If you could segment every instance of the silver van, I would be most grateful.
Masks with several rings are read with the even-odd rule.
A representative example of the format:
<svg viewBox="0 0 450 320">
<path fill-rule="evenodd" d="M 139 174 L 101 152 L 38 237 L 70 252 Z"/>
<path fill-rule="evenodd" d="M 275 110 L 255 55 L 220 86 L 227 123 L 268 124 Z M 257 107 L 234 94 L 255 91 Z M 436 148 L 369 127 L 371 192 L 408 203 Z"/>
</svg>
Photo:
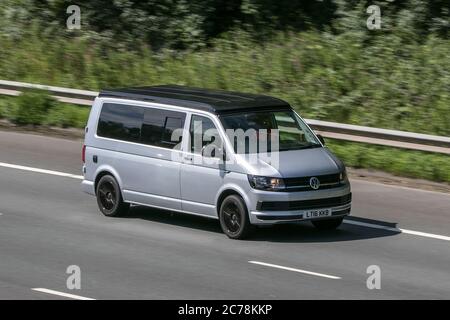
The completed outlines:
<svg viewBox="0 0 450 320">
<path fill-rule="evenodd" d="M 93 104 L 85 131 L 85 141 L 82 154 L 84 179 L 82 183 L 82 190 L 96 197 L 100 211 L 107 216 L 120 216 L 126 213 L 131 205 L 141 205 L 218 219 L 225 234 L 232 239 L 241 239 L 247 236 L 254 226 L 282 223 L 293 223 L 308 220 L 319 229 L 333 229 L 338 227 L 351 208 L 351 191 L 344 164 L 326 148 L 322 137 L 315 134 L 287 102 L 268 96 L 167 85 L 101 91 Z"/>
</svg>

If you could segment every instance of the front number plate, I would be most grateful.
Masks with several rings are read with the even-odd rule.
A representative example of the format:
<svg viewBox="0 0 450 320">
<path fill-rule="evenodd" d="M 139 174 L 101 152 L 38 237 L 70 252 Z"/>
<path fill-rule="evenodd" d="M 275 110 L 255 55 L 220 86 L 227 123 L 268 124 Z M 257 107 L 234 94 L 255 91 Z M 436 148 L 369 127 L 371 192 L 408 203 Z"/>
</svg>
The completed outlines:
<svg viewBox="0 0 450 320">
<path fill-rule="evenodd" d="M 331 216 L 332 212 L 331 209 L 317 209 L 313 210 L 309 210 L 304 212 L 304 218 L 306 219 L 313 218 L 317 218 Z"/>
</svg>

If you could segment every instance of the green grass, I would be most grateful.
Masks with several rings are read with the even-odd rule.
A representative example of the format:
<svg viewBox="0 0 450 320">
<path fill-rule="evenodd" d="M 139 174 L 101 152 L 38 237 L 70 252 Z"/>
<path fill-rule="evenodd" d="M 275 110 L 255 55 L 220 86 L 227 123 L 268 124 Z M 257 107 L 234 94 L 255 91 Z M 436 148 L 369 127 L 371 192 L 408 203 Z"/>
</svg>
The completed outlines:
<svg viewBox="0 0 450 320">
<path fill-rule="evenodd" d="M 59 103 L 57 107 L 50 111 L 44 123 L 45 125 L 54 126 L 58 126 L 64 128 L 74 127 L 75 128 L 85 128 L 86 124 L 89 114 L 90 108 L 61 103 Z"/>
<path fill-rule="evenodd" d="M 112 87 L 154 85 L 167 83 L 267 94 L 286 99 L 303 117 L 360 125 L 450 136 L 450 40 L 430 35 L 417 42 L 408 33 L 379 31 L 373 38 L 364 32 L 350 31 L 337 34 L 314 31 L 295 33 L 283 33 L 260 44 L 243 33 L 231 33 L 218 39 L 209 47 L 194 51 L 176 51 L 164 50 L 156 52 L 147 47 L 132 51 L 109 48 L 83 37 L 49 37 L 42 33 L 30 31 L 19 39 L 0 36 L 0 79 L 5 79 L 92 90 Z M 450 157 L 445 155 L 355 143 L 327 140 L 329 146 L 349 167 L 377 169 L 404 176 L 446 182 L 450 182 Z M 24 98 L 0 97 L 0 117 L 19 123 L 83 128 L 88 116 L 89 108 L 59 103 L 40 96 Z M 39 100 L 38 106 L 31 106 Z"/>
<path fill-rule="evenodd" d="M 53 126 L 65 128 L 73 127 L 74 128 L 84 128 L 89 114 L 90 108 L 60 102 L 53 99 L 45 93 L 34 93 L 28 93 L 18 97 L 0 97 L 0 118 L 6 119 L 13 123 L 20 125 L 34 125 Z"/>
<path fill-rule="evenodd" d="M 297 33 L 281 33 L 263 43 L 258 43 L 243 33 L 224 35 L 209 47 L 194 51 L 173 51 L 165 50 L 157 52 L 145 47 L 132 51 L 105 47 L 87 38 L 48 37 L 30 32 L 18 40 L 0 36 L 0 79 L 5 79 L 93 90 L 111 87 L 153 85 L 169 83 L 267 94 L 285 99 L 305 117 L 330 121 L 440 135 L 450 136 L 450 41 L 430 35 L 417 42 L 406 34 L 385 32 L 376 37 L 369 37 L 366 33 L 346 32 L 336 35 L 327 32 L 310 31 Z"/>
<path fill-rule="evenodd" d="M 330 139 L 326 139 L 327 146 L 348 166 L 356 168 L 371 168 L 391 173 L 395 175 L 414 178 L 420 178 L 433 181 L 450 183 L 450 157 L 444 154 L 432 153 L 389 147 L 352 142 L 348 142 Z"/>
<path fill-rule="evenodd" d="M 0 96 L 0 119 L 5 119 L 12 120 L 15 116 L 17 113 L 18 106 L 17 102 L 17 98 L 5 96 Z"/>
</svg>

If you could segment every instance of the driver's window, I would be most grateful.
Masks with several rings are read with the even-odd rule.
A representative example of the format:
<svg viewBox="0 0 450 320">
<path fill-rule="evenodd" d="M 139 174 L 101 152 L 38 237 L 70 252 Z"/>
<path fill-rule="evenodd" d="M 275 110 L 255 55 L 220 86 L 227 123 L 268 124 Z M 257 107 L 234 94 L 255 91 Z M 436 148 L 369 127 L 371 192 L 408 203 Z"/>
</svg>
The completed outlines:
<svg viewBox="0 0 450 320">
<path fill-rule="evenodd" d="M 296 141 L 307 142 L 303 130 L 299 129 L 298 123 L 294 117 L 292 113 L 276 113 L 275 118 L 279 132 L 279 137 L 280 143 L 296 143 Z"/>
<path fill-rule="evenodd" d="M 202 149 L 203 152 L 208 151 L 209 155 L 213 156 L 217 153 L 215 149 L 221 147 L 221 140 L 218 131 L 215 126 L 211 119 L 203 116 L 196 115 L 192 115 L 191 119 L 190 128 L 190 138 L 191 152 L 198 154 L 202 154 Z"/>
</svg>

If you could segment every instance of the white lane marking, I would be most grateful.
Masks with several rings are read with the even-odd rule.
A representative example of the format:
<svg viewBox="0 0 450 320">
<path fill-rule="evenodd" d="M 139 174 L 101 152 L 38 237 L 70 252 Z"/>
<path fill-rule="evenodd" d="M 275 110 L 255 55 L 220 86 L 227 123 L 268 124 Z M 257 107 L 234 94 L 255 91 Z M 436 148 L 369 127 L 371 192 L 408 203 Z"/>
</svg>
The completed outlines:
<svg viewBox="0 0 450 320">
<path fill-rule="evenodd" d="M 332 279 L 342 279 L 339 277 L 325 274 L 313 272 L 305 270 L 287 267 L 268 263 L 256 261 L 248 261 L 249 263 L 254 264 L 270 267 L 296 272 L 321 277 Z"/>
<path fill-rule="evenodd" d="M 388 227 L 386 226 L 367 223 L 351 220 L 344 220 L 344 223 L 349 224 L 366 227 L 385 230 L 390 231 L 402 233 L 419 236 L 424 237 L 441 240 L 450 241 L 450 236 L 441 235 L 411 230 L 399 228 Z"/>
<path fill-rule="evenodd" d="M 80 175 L 76 175 L 68 173 L 62 172 L 43 169 L 37 168 L 18 165 L 7 163 L 0 162 L 0 167 L 2 167 L 20 170 L 34 172 L 58 176 L 65 177 L 82 180 L 83 176 Z"/>
<path fill-rule="evenodd" d="M 78 300 L 96 300 L 94 299 L 77 295 L 70 294 L 53 290 L 42 288 L 32 288 L 31 290 L 54 295 L 65 297 Z"/>
</svg>

